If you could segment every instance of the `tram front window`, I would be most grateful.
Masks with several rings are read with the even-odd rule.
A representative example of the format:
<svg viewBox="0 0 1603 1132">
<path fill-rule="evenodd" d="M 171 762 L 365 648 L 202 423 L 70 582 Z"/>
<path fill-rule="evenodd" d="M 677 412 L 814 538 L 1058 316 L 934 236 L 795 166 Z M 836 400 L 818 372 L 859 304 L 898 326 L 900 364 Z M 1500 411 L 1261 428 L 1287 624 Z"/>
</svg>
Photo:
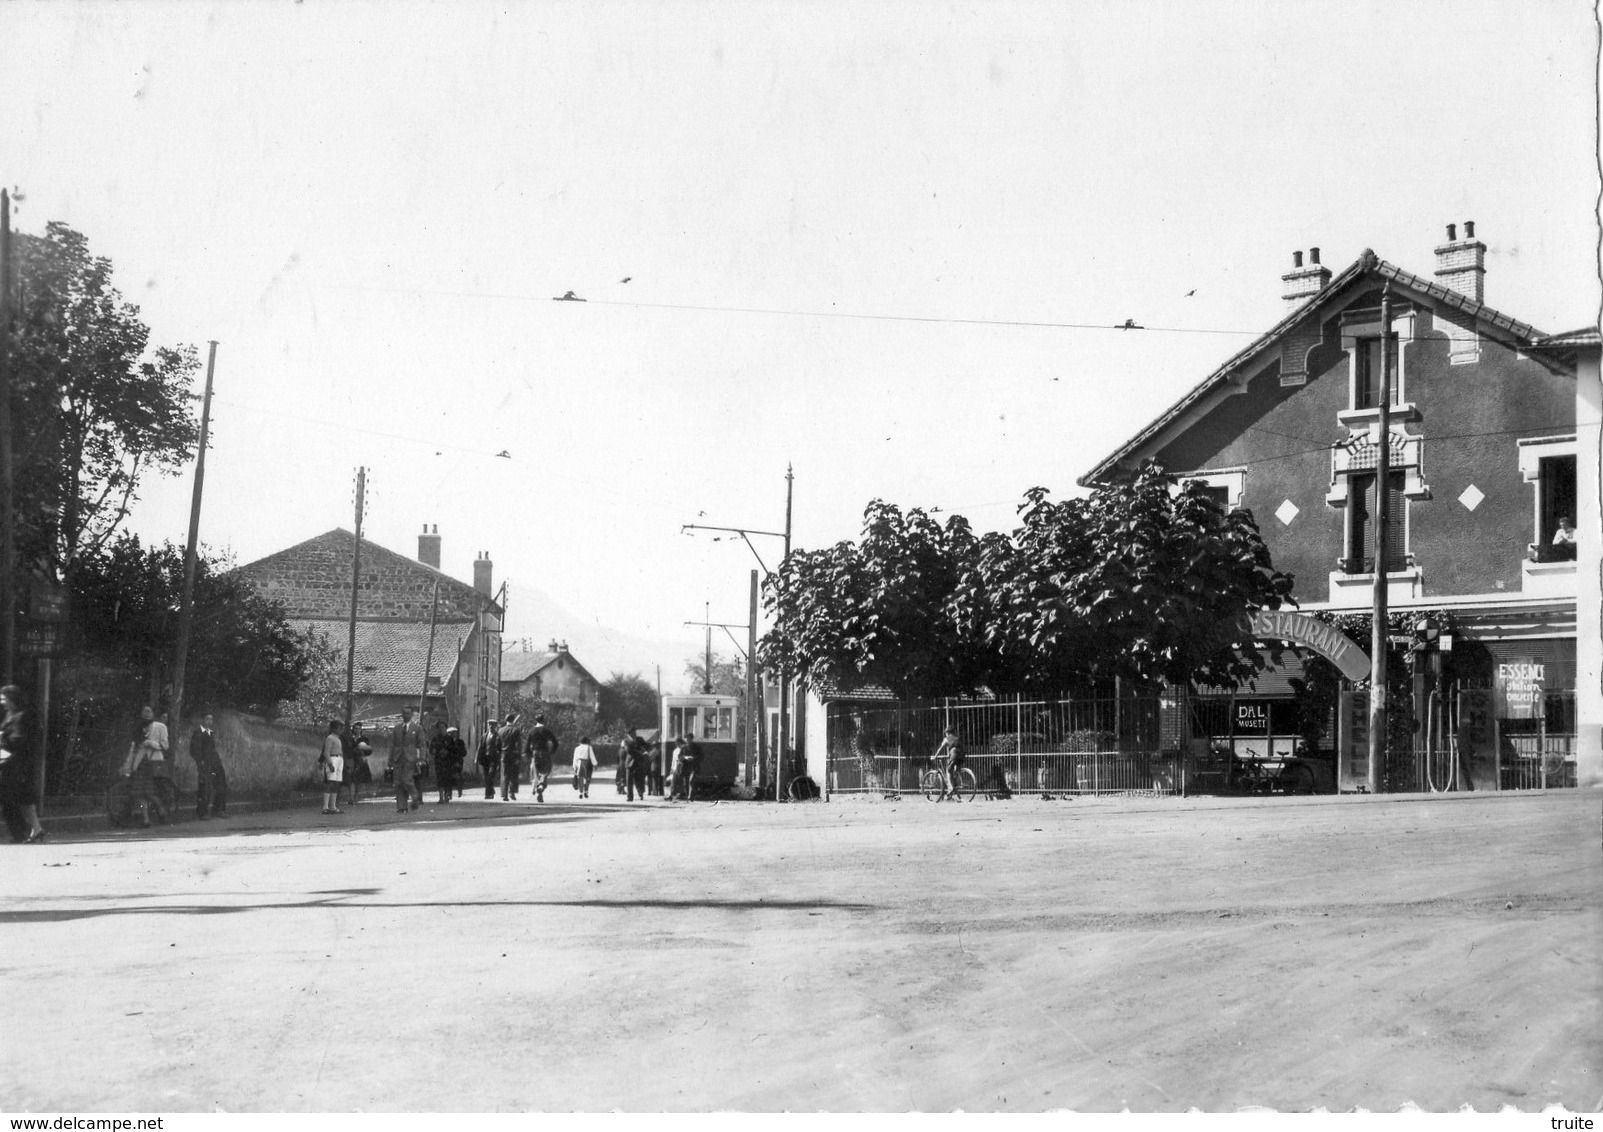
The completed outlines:
<svg viewBox="0 0 1603 1132">
<path fill-rule="evenodd" d="M 703 737 L 709 740 L 729 741 L 733 739 L 733 709 L 727 707 L 705 708 Z"/>
<path fill-rule="evenodd" d="M 668 740 L 676 739 L 686 734 L 685 723 L 685 715 L 686 709 L 679 707 L 670 707 L 668 714 Z M 691 730 L 694 730 L 694 709 L 689 709 L 691 716 Z"/>
</svg>

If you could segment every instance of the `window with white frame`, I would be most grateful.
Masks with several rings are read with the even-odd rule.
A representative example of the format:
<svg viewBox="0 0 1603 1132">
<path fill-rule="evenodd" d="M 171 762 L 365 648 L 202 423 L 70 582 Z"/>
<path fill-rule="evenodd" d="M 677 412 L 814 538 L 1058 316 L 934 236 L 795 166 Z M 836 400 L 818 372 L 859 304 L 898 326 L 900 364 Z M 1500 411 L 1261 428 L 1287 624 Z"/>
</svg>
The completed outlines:
<svg viewBox="0 0 1603 1132">
<path fill-rule="evenodd" d="M 1577 510 L 1577 450 L 1574 436 L 1519 440 L 1519 461 L 1522 478 L 1534 486 L 1532 536 L 1529 558 L 1537 562 L 1560 562 L 1574 560 L 1576 551 L 1574 526 Z"/>
<path fill-rule="evenodd" d="M 1344 418 L 1354 415 L 1368 421 L 1378 412 L 1383 381 L 1382 356 L 1382 325 L 1379 309 L 1349 311 L 1343 316 L 1340 341 L 1349 358 L 1349 386 L 1348 409 L 1342 414 Z M 1391 406 L 1406 413 L 1412 409 L 1406 399 L 1407 351 L 1403 345 L 1413 337 L 1416 317 L 1412 308 L 1394 308 L 1391 321 L 1392 334 L 1386 354 L 1391 373 Z"/>
<path fill-rule="evenodd" d="M 1244 491 L 1245 469 L 1201 470 L 1179 476 L 1182 483 L 1200 483 L 1209 497 L 1215 500 L 1227 512 L 1241 507 Z"/>
</svg>

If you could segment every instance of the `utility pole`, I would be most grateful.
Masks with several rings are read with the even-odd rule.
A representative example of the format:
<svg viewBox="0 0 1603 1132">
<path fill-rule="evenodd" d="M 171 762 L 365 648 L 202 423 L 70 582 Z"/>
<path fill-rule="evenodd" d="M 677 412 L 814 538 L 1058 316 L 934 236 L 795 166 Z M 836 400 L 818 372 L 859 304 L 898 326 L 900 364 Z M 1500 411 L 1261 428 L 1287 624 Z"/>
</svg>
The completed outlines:
<svg viewBox="0 0 1603 1132">
<path fill-rule="evenodd" d="M 418 713 L 420 723 L 424 715 L 429 676 L 431 667 L 437 621 L 439 586 L 439 580 L 435 579 L 431 604 L 430 630 L 421 686 Z"/>
<path fill-rule="evenodd" d="M 11 208 L 8 190 L 0 189 L 0 680 L 9 685 L 15 682 L 16 620 L 14 478 L 13 430 L 10 358 L 12 249 L 11 244 Z"/>
<path fill-rule="evenodd" d="M 185 557 L 185 570 L 182 590 L 175 664 L 172 745 L 175 752 L 181 737 L 187 660 L 193 619 L 193 596 L 196 567 L 199 521 L 203 492 L 205 457 L 209 435 L 209 413 L 212 394 L 217 341 L 209 341 L 208 360 L 191 508 Z"/>
<path fill-rule="evenodd" d="M 1382 793 L 1387 743 L 1388 706 L 1387 699 L 1387 652 L 1389 645 L 1387 573 L 1386 555 L 1389 521 L 1390 436 L 1391 368 L 1391 289 L 1389 281 L 1383 290 L 1381 312 L 1381 371 L 1372 548 L 1374 555 L 1373 582 L 1371 665 L 1368 746 L 1367 789 L 1372 794 Z"/>
<path fill-rule="evenodd" d="M 712 660 L 711 639 L 710 602 L 704 603 L 705 635 L 704 668 L 703 694 L 712 694 Z"/>
<path fill-rule="evenodd" d="M 760 737 L 762 730 L 762 706 L 760 702 L 760 683 L 757 677 L 756 650 L 756 630 L 758 611 L 758 571 L 750 570 L 750 599 L 748 623 L 748 638 L 746 682 L 747 702 L 747 787 L 758 785 L 752 779 L 753 756 L 760 748 Z"/>
<path fill-rule="evenodd" d="M 779 747 L 776 757 L 775 791 L 776 803 L 785 801 L 784 762 L 790 746 L 790 684 L 787 664 L 782 663 L 780 672 Z M 784 556 L 781 561 L 781 567 L 788 558 L 791 550 L 793 483 L 793 470 L 791 464 L 787 464 L 786 514 L 783 538 Z"/>
<path fill-rule="evenodd" d="M 793 468 L 787 464 L 786 523 L 782 532 L 742 528 L 692 524 L 681 524 L 681 531 L 700 530 L 734 533 L 742 538 L 762 568 L 765 577 L 772 576 L 761 556 L 751 542 L 750 536 L 758 535 L 783 539 L 784 556 L 788 558 L 791 548 L 793 485 Z M 782 760 L 789 740 L 788 674 L 782 665 L 780 674 L 779 745 L 775 761 L 775 801 L 784 801 Z M 752 615 L 750 619 L 752 648 L 749 654 L 749 663 L 755 669 L 756 592 L 754 587 L 752 599 Z M 759 780 L 765 772 L 768 737 L 765 725 L 759 731 L 760 749 L 764 756 L 760 763 Z M 762 684 L 760 678 L 755 684 L 761 692 Z"/>
<path fill-rule="evenodd" d="M 365 499 L 365 467 L 358 467 L 355 493 L 355 534 L 353 549 L 350 616 L 348 626 L 347 666 L 345 694 L 345 725 L 348 733 L 354 712 L 354 667 L 360 569 L 360 549 Z"/>
</svg>

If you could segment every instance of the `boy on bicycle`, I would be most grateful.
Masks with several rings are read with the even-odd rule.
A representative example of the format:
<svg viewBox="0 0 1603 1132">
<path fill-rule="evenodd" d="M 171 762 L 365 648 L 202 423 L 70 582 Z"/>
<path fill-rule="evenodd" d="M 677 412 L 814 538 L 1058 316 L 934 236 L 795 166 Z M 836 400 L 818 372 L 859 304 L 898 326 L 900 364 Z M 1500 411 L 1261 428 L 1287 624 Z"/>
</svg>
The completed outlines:
<svg viewBox="0 0 1603 1132">
<path fill-rule="evenodd" d="M 932 757 L 941 763 L 944 779 L 943 799 L 948 796 L 956 797 L 956 775 L 965 765 L 966 757 L 957 738 L 957 730 L 953 727 L 949 727 L 945 730 L 944 739 Z"/>
</svg>

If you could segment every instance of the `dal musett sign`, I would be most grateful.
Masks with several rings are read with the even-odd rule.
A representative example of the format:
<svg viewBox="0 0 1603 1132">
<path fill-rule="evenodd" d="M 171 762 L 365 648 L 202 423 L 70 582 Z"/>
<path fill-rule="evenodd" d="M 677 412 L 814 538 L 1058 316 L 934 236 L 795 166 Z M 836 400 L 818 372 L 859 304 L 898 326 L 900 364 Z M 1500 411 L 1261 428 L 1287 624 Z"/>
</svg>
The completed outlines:
<svg viewBox="0 0 1603 1132">
<path fill-rule="evenodd" d="M 1285 640 L 1307 647 L 1332 662 L 1348 680 L 1357 681 L 1367 678 L 1370 673 L 1370 658 L 1357 644 L 1335 627 L 1310 616 L 1283 610 L 1258 610 L 1250 618 L 1249 630 L 1256 638 Z"/>
</svg>

